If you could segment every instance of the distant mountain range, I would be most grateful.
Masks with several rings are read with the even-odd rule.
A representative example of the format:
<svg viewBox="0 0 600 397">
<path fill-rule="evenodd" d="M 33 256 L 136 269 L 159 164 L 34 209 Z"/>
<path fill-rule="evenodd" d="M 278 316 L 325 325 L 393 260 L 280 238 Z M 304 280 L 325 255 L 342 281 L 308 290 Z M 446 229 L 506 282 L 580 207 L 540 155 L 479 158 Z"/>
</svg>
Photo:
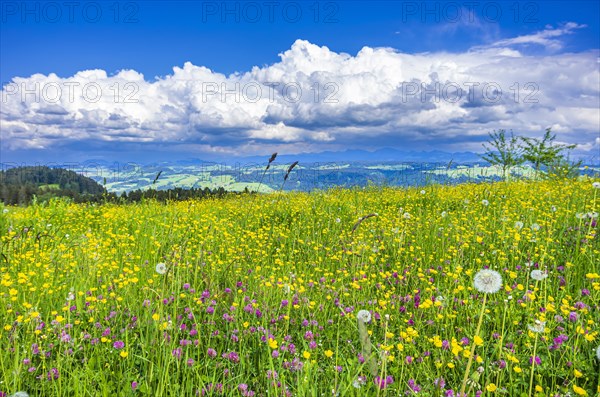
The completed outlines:
<svg viewBox="0 0 600 397">
<path fill-rule="evenodd" d="M 436 163 L 452 163 L 469 164 L 483 162 L 478 154 L 473 152 L 458 152 L 454 153 L 436 150 L 428 151 L 406 151 L 390 148 L 385 148 L 374 151 L 360 150 L 328 151 L 313 153 L 306 153 L 290 154 L 280 153 L 277 158 L 278 163 L 290 163 L 297 161 L 304 163 L 365 163 L 382 162 L 405 163 L 417 162 Z M 212 158 L 195 158 L 167 161 L 148 162 L 142 165 L 148 165 L 160 163 L 165 163 L 182 166 L 189 165 L 212 164 L 265 164 L 272 153 L 266 153 L 262 156 L 247 156 L 229 157 L 220 159 Z M 84 165 L 111 166 L 116 162 L 103 159 L 91 159 L 83 162 Z"/>
</svg>

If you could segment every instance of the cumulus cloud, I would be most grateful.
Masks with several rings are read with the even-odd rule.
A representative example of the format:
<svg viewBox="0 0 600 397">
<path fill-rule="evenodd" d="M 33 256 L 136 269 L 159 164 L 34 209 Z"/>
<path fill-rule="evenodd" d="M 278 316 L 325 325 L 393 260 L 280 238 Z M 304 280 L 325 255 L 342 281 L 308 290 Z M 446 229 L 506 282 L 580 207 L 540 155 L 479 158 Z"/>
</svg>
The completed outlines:
<svg viewBox="0 0 600 397">
<path fill-rule="evenodd" d="M 150 81 L 136 71 L 126 69 L 110 76 L 104 70 L 85 70 L 67 78 L 38 74 L 26 78 L 16 77 L 3 87 L 0 113 L 1 147 L 3 151 L 30 149 L 56 149 L 66 145 L 89 142 L 162 145 L 173 150 L 195 148 L 214 153 L 251 154 L 268 152 L 270 148 L 290 152 L 360 147 L 374 148 L 387 146 L 431 148 L 453 150 L 479 150 L 481 140 L 493 129 L 511 129 L 520 134 L 535 136 L 551 125 L 565 142 L 581 144 L 580 150 L 596 150 L 600 120 L 599 99 L 598 50 L 577 53 L 529 54 L 521 48 L 523 44 L 535 43 L 555 50 L 560 48 L 560 38 L 583 26 L 569 23 L 557 28 L 550 27 L 534 34 L 502 40 L 461 53 L 440 52 L 415 54 L 403 53 L 391 48 L 364 48 L 354 55 L 336 52 L 300 39 L 280 55 L 280 62 L 228 76 L 188 62 L 181 67 L 174 67 L 172 74 Z"/>
</svg>

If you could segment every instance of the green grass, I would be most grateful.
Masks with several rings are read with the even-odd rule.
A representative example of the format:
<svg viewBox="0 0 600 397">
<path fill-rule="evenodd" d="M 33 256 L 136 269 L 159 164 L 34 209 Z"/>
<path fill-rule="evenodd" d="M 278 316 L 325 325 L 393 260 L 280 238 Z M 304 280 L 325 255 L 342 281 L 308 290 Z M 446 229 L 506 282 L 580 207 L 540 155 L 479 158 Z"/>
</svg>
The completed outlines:
<svg viewBox="0 0 600 397">
<path fill-rule="evenodd" d="M 374 188 L 244 196 L 162 204 L 152 201 L 128 205 L 76 205 L 60 200 L 24 208 L 0 207 L 0 392 L 10 395 L 22 389 L 33 396 L 146 396 L 244 395 L 267 396 L 398 396 L 419 389 L 422 396 L 445 396 L 448 389 L 458 393 L 468 365 L 470 350 L 474 350 L 467 388 L 468 396 L 515 396 L 594 395 L 599 389 L 599 364 L 595 350 L 600 344 L 600 268 L 597 218 L 599 191 L 588 181 L 498 183 L 412 189 Z M 487 295 L 477 344 L 474 339 L 484 296 L 473 287 L 473 275 L 485 266 L 499 271 L 504 281 L 500 292 Z M 367 309 L 373 319 L 366 324 L 367 335 L 360 336 L 356 314 Z M 542 282 L 531 278 L 532 269 L 549 272 Z M 528 330 L 538 320 L 546 323 L 540 335 Z M 383 388 L 376 387 L 376 376 L 392 381 Z M 533 368 L 528 362 L 534 351 L 541 363 Z M 165 263 L 166 273 L 156 272 L 158 263 Z M 369 345 L 374 355 L 366 358 Z"/>
</svg>

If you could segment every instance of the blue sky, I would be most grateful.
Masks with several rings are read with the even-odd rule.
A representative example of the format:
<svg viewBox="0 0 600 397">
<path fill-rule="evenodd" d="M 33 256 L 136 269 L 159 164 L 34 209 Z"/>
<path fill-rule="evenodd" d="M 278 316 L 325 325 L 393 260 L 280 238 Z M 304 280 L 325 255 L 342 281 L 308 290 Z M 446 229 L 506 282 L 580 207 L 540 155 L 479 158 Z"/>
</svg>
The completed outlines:
<svg viewBox="0 0 600 397">
<path fill-rule="evenodd" d="M 0 80 L 3 86 L 2 111 L 0 115 L 2 161 L 39 158 L 140 157 L 145 152 L 167 159 L 238 154 L 254 155 L 273 150 L 296 152 L 391 147 L 425 150 L 479 150 L 483 139 L 493 128 L 507 128 L 533 136 L 551 125 L 561 141 L 580 144 L 578 151 L 595 157 L 598 150 L 598 50 L 600 46 L 599 2 L 595 1 L 481 2 L 390 1 L 252 2 L 191 1 L 89 2 L 29 2 L 3 1 L 0 18 Z M 91 82 L 104 86 L 99 102 L 70 100 L 64 83 L 82 86 Z M 205 92 L 223 87 L 239 91 L 235 83 L 251 90 L 259 83 L 264 93 L 256 103 L 245 97 L 209 95 Z M 493 82 L 505 93 L 499 102 L 468 97 L 469 89 Z M 289 100 L 281 88 L 291 84 L 304 89 L 300 101 Z M 411 95 L 414 82 L 421 89 L 441 84 L 442 90 L 430 96 Z M 436 98 L 457 87 L 463 90 L 460 102 Z M 60 86 L 61 99 L 48 101 L 48 91 Z M 265 84 L 281 83 L 267 99 Z M 36 93 L 22 96 L 24 87 L 32 87 L 42 84 Z M 128 92 L 136 103 L 122 103 Z M 337 103 L 321 102 L 330 93 Z M 528 94 L 539 102 L 523 101 Z M 122 99 L 114 101 L 117 88 Z"/>
</svg>

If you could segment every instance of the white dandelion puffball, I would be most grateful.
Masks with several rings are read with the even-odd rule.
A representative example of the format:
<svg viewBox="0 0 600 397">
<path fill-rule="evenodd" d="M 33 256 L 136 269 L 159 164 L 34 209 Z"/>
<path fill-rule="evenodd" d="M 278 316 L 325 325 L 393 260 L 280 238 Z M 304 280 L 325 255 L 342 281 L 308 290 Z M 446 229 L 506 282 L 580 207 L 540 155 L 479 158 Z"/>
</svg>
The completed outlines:
<svg viewBox="0 0 600 397">
<path fill-rule="evenodd" d="M 535 325 L 528 325 L 528 329 L 533 332 L 536 333 L 543 333 L 545 329 L 545 326 L 546 322 L 543 322 L 539 320 L 536 320 L 534 324 Z"/>
<path fill-rule="evenodd" d="M 592 185 L 593 188 L 600 189 L 600 182 L 593 182 Z"/>
<path fill-rule="evenodd" d="M 522 229 L 524 225 L 523 222 L 519 221 L 517 221 L 516 223 L 515 221 L 514 228 L 518 230 Z"/>
<path fill-rule="evenodd" d="M 539 281 L 541 281 L 547 278 L 548 276 L 549 275 L 545 272 L 535 269 L 537 270 L 532 270 L 530 275 L 532 279 Z"/>
<path fill-rule="evenodd" d="M 495 293 L 499 291 L 502 285 L 502 278 L 500 274 L 496 271 L 489 269 L 483 269 L 476 273 L 474 277 L 474 286 L 479 292 L 486 293 Z"/>
<path fill-rule="evenodd" d="M 411 217 L 410 213 L 406 212 L 403 214 L 403 218 L 406 219 L 410 219 Z"/>
<path fill-rule="evenodd" d="M 420 194 L 425 195 L 426 193 L 426 191 L 425 190 L 421 190 L 420 193 Z"/>
<path fill-rule="evenodd" d="M 447 216 L 447 212 L 446 211 L 442 211 L 441 216 L 443 218 L 445 218 Z"/>
<path fill-rule="evenodd" d="M 19 391 L 14 394 L 8 397 L 29 397 L 29 394 L 27 392 L 23 391 Z"/>
<path fill-rule="evenodd" d="M 362 322 L 365 323 L 367 323 L 371 321 L 371 314 L 369 311 L 365 310 L 360 310 L 357 315 L 357 319 Z"/>
<path fill-rule="evenodd" d="M 596 350 L 596 355 L 598 360 L 600 360 L 600 344 Z"/>
<path fill-rule="evenodd" d="M 541 227 L 539 224 L 535 223 L 534 222 L 531 226 L 531 230 L 535 231 L 539 231 Z"/>
<path fill-rule="evenodd" d="M 167 266 L 163 263 L 157 263 L 156 267 L 155 268 L 156 272 L 161 275 L 166 273 L 167 271 Z"/>
<path fill-rule="evenodd" d="M 485 199 L 484 198 L 481 202 L 481 203 L 483 206 L 487 206 L 489 205 L 489 201 Z"/>
</svg>

